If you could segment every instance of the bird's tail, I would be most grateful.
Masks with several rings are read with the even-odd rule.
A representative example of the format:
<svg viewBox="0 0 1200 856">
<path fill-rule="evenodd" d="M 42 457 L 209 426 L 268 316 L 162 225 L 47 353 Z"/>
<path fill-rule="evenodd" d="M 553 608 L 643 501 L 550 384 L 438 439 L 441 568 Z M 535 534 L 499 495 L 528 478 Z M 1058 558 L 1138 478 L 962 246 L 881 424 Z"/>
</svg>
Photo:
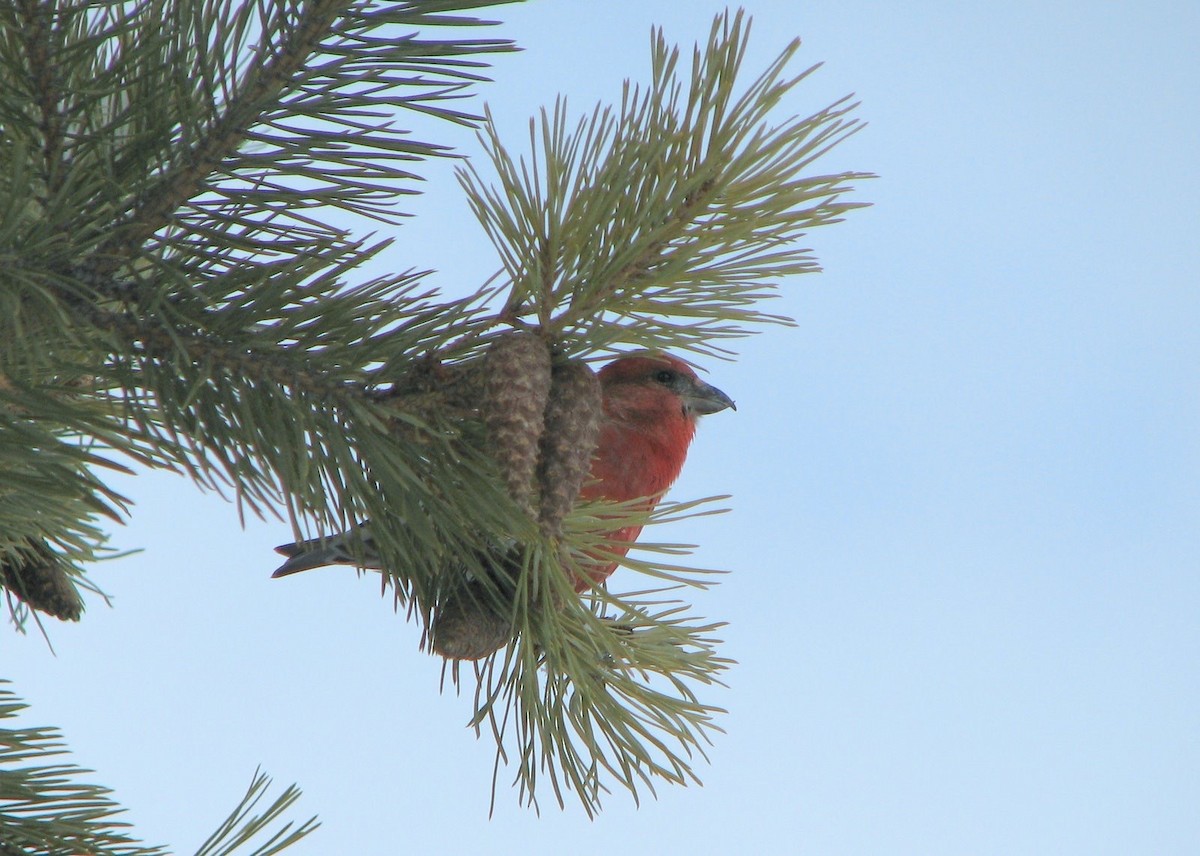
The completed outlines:
<svg viewBox="0 0 1200 856">
<path fill-rule="evenodd" d="M 369 536 L 360 529 L 352 546 L 349 542 L 350 538 L 346 532 L 323 539 L 311 539 L 278 546 L 275 551 L 288 558 L 285 562 L 273 572 L 272 577 L 277 578 L 311 569 L 333 565 L 352 565 L 369 569 L 380 569 L 379 561 L 372 548 Z"/>
<path fill-rule="evenodd" d="M 273 572 L 272 577 L 277 578 L 310 569 L 327 565 L 332 563 L 326 555 L 330 551 L 321 548 L 319 541 L 302 541 L 283 545 L 276 547 L 276 552 L 287 557 L 287 561 Z"/>
</svg>

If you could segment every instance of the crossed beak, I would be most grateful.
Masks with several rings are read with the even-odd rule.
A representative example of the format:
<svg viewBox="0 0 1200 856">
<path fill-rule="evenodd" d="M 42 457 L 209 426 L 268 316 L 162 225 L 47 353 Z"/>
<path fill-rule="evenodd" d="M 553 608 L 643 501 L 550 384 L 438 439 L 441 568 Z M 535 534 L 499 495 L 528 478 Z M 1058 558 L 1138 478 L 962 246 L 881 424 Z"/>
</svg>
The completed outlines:
<svg viewBox="0 0 1200 856">
<path fill-rule="evenodd" d="M 698 416 L 716 413 L 728 408 L 736 411 L 736 406 L 733 400 L 723 392 L 715 387 L 697 379 L 694 383 L 692 389 L 685 395 L 685 405 L 688 411 Z"/>
</svg>

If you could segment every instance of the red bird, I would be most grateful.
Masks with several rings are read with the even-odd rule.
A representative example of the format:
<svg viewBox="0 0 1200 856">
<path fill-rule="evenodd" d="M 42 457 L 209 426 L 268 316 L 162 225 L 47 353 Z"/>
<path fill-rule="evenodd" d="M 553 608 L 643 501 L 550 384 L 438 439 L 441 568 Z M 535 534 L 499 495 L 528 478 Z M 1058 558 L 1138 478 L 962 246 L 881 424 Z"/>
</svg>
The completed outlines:
<svg viewBox="0 0 1200 856">
<path fill-rule="evenodd" d="M 599 371 L 604 413 L 598 444 L 592 460 L 589 479 L 581 490 L 581 498 L 625 502 L 645 498 L 650 510 L 679 476 L 700 416 L 736 407 L 726 394 L 699 379 L 686 363 L 670 355 L 644 352 L 618 358 Z M 338 564 L 356 564 L 364 568 L 382 569 L 378 556 L 371 554 L 369 529 L 355 533 L 363 546 L 357 558 L 343 536 L 292 543 L 276 549 L 289 558 L 272 576 L 277 577 L 316 567 Z M 623 556 L 640 534 L 641 526 L 628 526 L 609 535 L 617 544 L 613 551 Z M 615 561 L 588 570 L 593 583 L 603 582 L 618 565 Z M 576 590 L 582 592 L 592 584 L 586 579 L 577 581 Z"/>
<path fill-rule="evenodd" d="M 700 416 L 736 407 L 727 394 L 701 381 L 687 364 L 669 355 L 641 354 L 621 357 L 606 365 L 599 374 L 603 396 L 604 418 L 597 447 L 591 465 L 590 478 L 581 491 L 581 499 L 606 499 L 617 503 L 648 497 L 647 510 L 651 509 L 680 474 Z M 616 553 L 623 556 L 640 534 L 642 526 L 629 526 L 610 534 Z M 615 561 L 588 571 L 593 583 L 601 583 L 617 568 Z M 589 588 L 588 580 L 577 580 L 576 591 L 581 592 Z"/>
</svg>

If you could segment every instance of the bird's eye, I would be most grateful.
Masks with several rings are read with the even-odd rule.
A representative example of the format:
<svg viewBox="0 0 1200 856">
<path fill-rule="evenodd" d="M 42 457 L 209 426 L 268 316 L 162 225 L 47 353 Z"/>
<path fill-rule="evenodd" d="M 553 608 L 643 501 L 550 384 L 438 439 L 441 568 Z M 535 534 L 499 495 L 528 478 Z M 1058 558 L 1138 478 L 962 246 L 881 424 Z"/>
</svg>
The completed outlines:
<svg viewBox="0 0 1200 856">
<path fill-rule="evenodd" d="M 676 375 L 674 371 L 664 369 L 657 372 L 653 378 L 658 382 L 664 384 L 670 384 L 676 379 Z"/>
</svg>

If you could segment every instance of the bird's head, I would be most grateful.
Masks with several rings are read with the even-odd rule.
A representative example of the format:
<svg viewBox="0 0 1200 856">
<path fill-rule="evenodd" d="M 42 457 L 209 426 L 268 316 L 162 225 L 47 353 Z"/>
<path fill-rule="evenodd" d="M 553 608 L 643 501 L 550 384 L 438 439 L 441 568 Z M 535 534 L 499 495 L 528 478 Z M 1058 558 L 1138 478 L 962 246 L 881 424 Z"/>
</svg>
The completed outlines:
<svg viewBox="0 0 1200 856">
<path fill-rule="evenodd" d="M 581 495 L 588 499 L 603 498 L 621 502 L 644 497 L 658 497 L 676 480 L 682 468 L 700 416 L 735 407 L 733 401 L 723 392 L 700 380 L 692 369 L 680 359 L 657 352 L 637 352 L 617 358 L 598 372 L 603 395 L 604 421 L 591 469 L 592 480 L 585 486 Z M 636 537 L 638 526 L 629 537 Z"/>
<path fill-rule="evenodd" d="M 656 352 L 639 352 L 621 357 L 606 365 L 599 373 L 605 401 L 605 409 L 608 416 L 623 422 L 650 422 L 666 418 L 683 419 L 693 424 L 698 417 L 736 407 L 732 399 L 719 389 L 700 380 L 692 368 L 676 357 Z"/>
</svg>

